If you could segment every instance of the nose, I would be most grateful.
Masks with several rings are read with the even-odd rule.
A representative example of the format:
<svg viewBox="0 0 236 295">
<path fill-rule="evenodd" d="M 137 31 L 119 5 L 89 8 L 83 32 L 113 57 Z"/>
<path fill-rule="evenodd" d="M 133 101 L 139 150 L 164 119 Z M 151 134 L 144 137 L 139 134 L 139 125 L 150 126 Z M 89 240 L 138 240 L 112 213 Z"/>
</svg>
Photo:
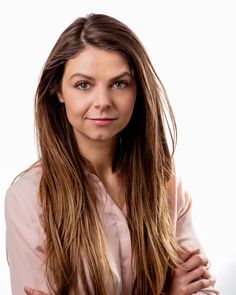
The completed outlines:
<svg viewBox="0 0 236 295">
<path fill-rule="evenodd" d="M 107 88 L 105 87 L 98 87 L 94 94 L 94 105 L 96 109 L 105 110 L 111 107 L 112 104 L 111 99 L 111 94 Z"/>
</svg>

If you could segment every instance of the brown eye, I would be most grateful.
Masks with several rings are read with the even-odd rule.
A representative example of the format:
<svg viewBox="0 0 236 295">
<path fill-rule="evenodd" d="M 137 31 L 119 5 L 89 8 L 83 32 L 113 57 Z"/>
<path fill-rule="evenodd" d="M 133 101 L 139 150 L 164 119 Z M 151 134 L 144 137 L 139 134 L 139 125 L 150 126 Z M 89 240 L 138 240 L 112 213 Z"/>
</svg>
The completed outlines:
<svg viewBox="0 0 236 295">
<path fill-rule="evenodd" d="M 80 82 L 76 84 L 75 87 L 81 90 L 88 90 L 86 89 L 90 88 L 90 84 L 87 82 Z"/>
<path fill-rule="evenodd" d="M 120 89 L 127 87 L 128 85 L 129 84 L 125 81 L 118 81 L 114 83 L 113 86 L 113 87 L 118 88 L 122 88 Z"/>
</svg>

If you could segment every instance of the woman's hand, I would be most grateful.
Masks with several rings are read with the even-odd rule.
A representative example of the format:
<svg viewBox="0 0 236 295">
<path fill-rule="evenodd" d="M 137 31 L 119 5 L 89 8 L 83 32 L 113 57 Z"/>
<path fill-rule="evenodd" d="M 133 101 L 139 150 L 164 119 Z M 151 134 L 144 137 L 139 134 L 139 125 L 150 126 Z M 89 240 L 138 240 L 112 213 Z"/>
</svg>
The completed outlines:
<svg viewBox="0 0 236 295">
<path fill-rule="evenodd" d="M 168 295 L 191 295 L 211 285 L 214 285 L 215 281 L 212 277 L 208 271 L 207 265 L 209 261 L 201 255 L 199 249 L 191 251 L 184 251 L 180 253 L 180 257 L 183 263 L 179 268 L 177 268 L 172 279 L 170 288 L 169 289 Z M 25 287 L 25 293 L 28 295 L 49 295 L 44 292 Z"/>
<path fill-rule="evenodd" d="M 24 290 L 27 295 L 50 295 L 42 291 L 32 289 L 28 287 L 25 287 Z"/>
<path fill-rule="evenodd" d="M 211 276 L 207 269 L 208 260 L 201 255 L 199 249 L 191 251 L 184 251 L 180 253 L 180 257 L 184 263 L 178 268 L 177 268 L 172 279 L 171 284 L 168 295 L 191 295 L 211 285 L 214 285 L 215 281 Z"/>
</svg>

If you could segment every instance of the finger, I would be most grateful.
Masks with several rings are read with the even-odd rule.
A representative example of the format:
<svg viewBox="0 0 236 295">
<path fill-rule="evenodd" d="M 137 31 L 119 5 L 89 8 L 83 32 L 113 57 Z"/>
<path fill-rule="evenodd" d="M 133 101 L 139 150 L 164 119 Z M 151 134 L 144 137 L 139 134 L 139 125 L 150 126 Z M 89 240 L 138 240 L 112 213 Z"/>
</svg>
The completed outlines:
<svg viewBox="0 0 236 295">
<path fill-rule="evenodd" d="M 210 279 L 203 279 L 196 281 L 188 285 L 187 290 L 187 294 L 192 294 L 210 286 L 213 285 L 213 281 Z"/>
<path fill-rule="evenodd" d="M 211 275 L 209 279 L 211 280 L 212 284 L 213 288 L 216 282 L 216 278 Z"/>
<path fill-rule="evenodd" d="M 27 295 L 47 295 L 47 294 L 41 291 L 37 290 L 27 287 L 25 287 L 24 290 Z"/>
<path fill-rule="evenodd" d="M 34 294 L 34 292 L 33 294 L 34 290 L 28 287 L 25 287 L 24 290 L 27 295 L 31 295 Z"/>
<path fill-rule="evenodd" d="M 191 257 L 196 254 L 200 253 L 200 249 L 199 248 L 193 249 L 191 250 L 186 248 L 182 248 L 182 252 L 181 250 L 178 254 L 180 259 L 184 262 L 186 261 Z"/>
<path fill-rule="evenodd" d="M 185 276 L 185 283 L 187 284 L 191 283 L 200 279 L 210 279 L 211 277 L 210 273 L 208 271 L 205 267 L 201 266 L 202 267 L 199 267 L 192 271 L 187 273 Z"/>
<path fill-rule="evenodd" d="M 207 266 L 208 262 L 208 259 L 201 254 L 195 254 L 189 258 L 182 266 L 182 268 L 186 271 L 191 271 L 201 266 Z"/>
</svg>

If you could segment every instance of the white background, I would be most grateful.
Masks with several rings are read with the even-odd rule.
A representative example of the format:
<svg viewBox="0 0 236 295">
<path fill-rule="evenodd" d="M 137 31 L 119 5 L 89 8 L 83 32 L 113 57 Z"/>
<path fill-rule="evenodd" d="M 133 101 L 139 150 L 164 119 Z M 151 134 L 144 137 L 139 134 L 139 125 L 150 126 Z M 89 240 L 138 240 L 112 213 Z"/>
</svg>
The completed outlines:
<svg viewBox="0 0 236 295">
<path fill-rule="evenodd" d="M 193 202 L 193 217 L 196 230 L 207 255 L 212 263 L 212 271 L 218 280 L 217 285 L 223 295 L 236 295 L 236 280 L 234 279 L 236 271 L 236 206 L 235 202 L 236 192 L 235 179 L 236 155 L 235 129 L 236 123 L 235 109 L 236 91 L 236 43 L 236 15 L 233 1 L 165 1 L 113 1 L 93 1 L 89 0 L 79 1 L 9 1 L 1 2 L 0 13 L 0 48 L 1 52 L 0 75 L 0 129 L 1 138 L 0 167 L 0 295 L 11 295 L 10 288 L 9 272 L 5 254 L 4 199 L 6 190 L 15 176 L 37 159 L 33 125 L 33 106 L 34 94 L 41 69 L 49 53 L 60 34 L 75 18 L 94 12 L 109 14 L 123 21 L 135 31 L 144 44 L 162 81 L 166 88 L 175 113 L 179 132 L 179 137 L 176 155 L 177 167 L 183 177 L 185 184 L 192 194 Z"/>
</svg>

